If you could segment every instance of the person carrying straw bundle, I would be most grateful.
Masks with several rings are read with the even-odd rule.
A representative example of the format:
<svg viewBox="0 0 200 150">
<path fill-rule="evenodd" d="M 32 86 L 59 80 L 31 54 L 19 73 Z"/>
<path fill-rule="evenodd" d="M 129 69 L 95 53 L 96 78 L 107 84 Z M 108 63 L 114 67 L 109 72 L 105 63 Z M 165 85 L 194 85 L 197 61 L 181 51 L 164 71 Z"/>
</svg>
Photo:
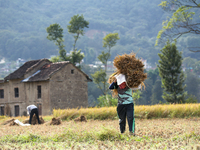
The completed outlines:
<svg viewBox="0 0 200 150">
<path fill-rule="evenodd" d="M 126 117 L 128 121 L 129 131 L 130 134 L 135 136 L 135 126 L 134 109 L 134 105 L 132 95 L 132 91 L 135 90 L 139 89 L 145 86 L 143 82 L 147 78 L 147 74 L 144 73 L 143 65 L 142 61 L 136 58 L 134 53 L 128 54 L 130 55 L 125 54 L 120 56 L 117 56 L 114 60 L 114 65 L 117 69 L 117 71 L 109 77 L 108 82 L 109 83 L 110 83 L 109 89 L 113 91 L 113 97 L 119 96 L 118 97 L 118 101 L 117 112 L 119 119 L 120 132 L 123 133 L 125 132 L 126 122 Z"/>
</svg>

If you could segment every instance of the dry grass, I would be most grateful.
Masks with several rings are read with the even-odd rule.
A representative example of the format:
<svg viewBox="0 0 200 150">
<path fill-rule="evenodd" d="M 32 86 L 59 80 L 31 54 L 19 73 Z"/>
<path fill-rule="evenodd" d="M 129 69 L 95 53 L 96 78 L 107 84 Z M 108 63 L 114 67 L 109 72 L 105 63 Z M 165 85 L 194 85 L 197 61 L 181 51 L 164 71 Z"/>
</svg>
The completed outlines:
<svg viewBox="0 0 200 150">
<path fill-rule="evenodd" d="M 46 125 L 34 125 L 25 127 L 19 126 L 0 126 L 0 147 L 5 148 L 28 149 L 30 148 L 35 149 L 91 149 L 158 149 L 188 149 L 197 148 L 199 143 L 200 137 L 200 118 L 195 118 L 181 119 L 175 118 L 177 119 L 136 119 L 136 137 L 130 136 L 127 131 L 122 136 L 119 132 L 118 120 L 89 120 L 85 122 L 63 121 L 61 125 L 54 126 Z"/>
<path fill-rule="evenodd" d="M 120 150 L 121 149 L 126 150 L 133 149 L 171 149 L 169 150 L 178 149 L 196 149 L 200 148 L 199 144 L 200 138 L 200 104 L 182 104 L 180 105 L 164 105 L 142 106 L 135 106 L 135 113 L 137 117 L 136 120 L 136 137 L 130 136 L 127 131 L 126 133 L 121 135 L 119 131 L 119 127 L 116 112 L 116 107 L 100 108 L 88 108 L 60 110 L 54 110 L 54 115 L 50 116 L 42 116 L 45 121 L 49 121 L 54 117 L 60 117 L 62 120 L 62 124 L 53 126 L 49 124 L 37 125 L 33 125 L 24 127 L 20 126 L 16 126 L 0 125 L 0 149 L 95 149 L 116 149 Z M 81 114 L 87 117 L 87 122 L 76 122 L 71 119 L 78 118 Z M 0 121 L 1 125 L 3 122 L 13 118 L 1 117 Z M 28 119 L 28 117 L 19 117 L 15 118 L 21 121 Z M 128 126 L 126 130 L 128 131 Z"/>
<path fill-rule="evenodd" d="M 146 119 L 155 118 L 179 118 L 196 117 L 200 117 L 200 104 L 177 104 L 175 105 L 172 104 L 168 105 L 151 105 L 153 106 L 143 105 L 136 106 L 134 107 L 135 111 L 135 114 L 136 118 L 148 118 Z M 68 109 L 60 110 L 62 109 L 54 110 L 53 112 L 53 116 L 56 117 L 61 117 L 61 119 L 66 120 L 70 120 L 79 117 L 80 115 L 84 115 L 88 119 L 95 119 L 99 120 L 110 119 L 117 119 L 117 116 L 116 107 L 105 107 L 101 108 L 90 108 L 72 109 Z"/>
</svg>

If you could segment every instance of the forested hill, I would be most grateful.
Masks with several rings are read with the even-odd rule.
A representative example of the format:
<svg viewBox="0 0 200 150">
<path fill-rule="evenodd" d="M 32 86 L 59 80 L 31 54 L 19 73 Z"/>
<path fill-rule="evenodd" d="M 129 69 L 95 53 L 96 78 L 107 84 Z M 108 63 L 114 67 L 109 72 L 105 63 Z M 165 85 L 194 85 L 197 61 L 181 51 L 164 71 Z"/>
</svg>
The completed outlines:
<svg viewBox="0 0 200 150">
<path fill-rule="evenodd" d="M 162 21 L 166 19 L 166 16 L 162 10 L 158 5 L 161 1 L 159 0 L 128 0 L 124 1 L 118 0 L 60 0 L 19 0 L 15 1 L 11 0 L 0 0 L 0 57 L 4 57 L 10 60 L 16 60 L 17 58 L 30 59 L 48 58 L 52 55 L 58 55 L 57 47 L 55 46 L 53 42 L 46 39 L 47 34 L 46 29 L 50 24 L 59 23 L 64 30 L 65 48 L 68 52 L 72 49 L 73 43 L 73 36 L 68 33 L 66 28 L 72 16 L 78 14 L 83 14 L 85 20 L 89 21 L 89 28 L 85 30 L 85 35 L 78 40 L 76 47 L 86 54 L 84 59 L 86 63 L 91 63 L 96 60 L 97 56 L 103 49 L 102 39 L 106 33 L 115 32 L 119 32 L 120 39 L 117 44 L 112 50 L 112 59 L 118 54 L 141 50 L 136 54 L 152 63 L 157 62 L 158 57 L 159 47 L 155 48 L 154 46 L 156 37 L 158 32 L 162 26 Z"/>
</svg>

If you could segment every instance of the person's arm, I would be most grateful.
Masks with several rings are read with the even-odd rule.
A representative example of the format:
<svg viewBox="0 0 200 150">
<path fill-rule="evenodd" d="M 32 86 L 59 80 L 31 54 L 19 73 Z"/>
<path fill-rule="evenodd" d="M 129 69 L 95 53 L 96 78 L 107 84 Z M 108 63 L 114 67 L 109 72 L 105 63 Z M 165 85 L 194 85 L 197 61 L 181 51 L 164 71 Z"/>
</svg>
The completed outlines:
<svg viewBox="0 0 200 150">
<path fill-rule="evenodd" d="M 117 89 L 118 87 L 116 80 L 110 84 L 109 89 L 113 90 L 111 89 Z"/>
<path fill-rule="evenodd" d="M 27 110 L 27 114 L 30 115 L 30 107 L 28 105 Z"/>
</svg>

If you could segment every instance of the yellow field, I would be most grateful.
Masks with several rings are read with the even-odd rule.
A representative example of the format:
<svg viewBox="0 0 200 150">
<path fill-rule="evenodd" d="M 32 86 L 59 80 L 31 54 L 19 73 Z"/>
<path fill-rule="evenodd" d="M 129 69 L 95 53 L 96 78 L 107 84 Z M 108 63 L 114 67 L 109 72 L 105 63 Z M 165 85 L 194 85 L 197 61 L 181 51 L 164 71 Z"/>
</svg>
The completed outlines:
<svg viewBox="0 0 200 150">
<path fill-rule="evenodd" d="M 27 126 L 26 127 L 16 126 L 0 125 L 0 150 L 7 149 L 75 149 L 79 150 L 86 149 L 84 150 L 92 149 L 94 150 L 99 149 L 116 150 L 153 149 L 151 150 L 160 149 L 170 150 L 195 149 L 200 149 L 200 104 L 183 104 L 179 105 L 164 105 L 142 106 L 135 106 L 136 126 L 136 136 L 130 136 L 127 131 L 123 134 L 120 134 L 118 120 L 116 112 L 116 107 L 100 108 L 88 108 L 60 110 L 54 110 L 53 115 L 51 116 L 42 116 L 46 123 L 54 117 L 60 117 L 62 120 L 62 124 L 53 126 L 47 124 Z M 87 116 L 87 122 L 76 122 L 72 120 L 81 115 Z M 12 118 L 1 116 L 0 119 L 0 124 Z M 17 117 L 14 119 L 18 119 L 21 121 L 28 119 L 28 117 Z"/>
<path fill-rule="evenodd" d="M 146 119 L 155 118 L 176 118 L 195 117 L 200 117 L 200 104 L 178 104 L 174 105 L 173 104 L 169 105 L 155 105 L 149 106 L 145 105 L 141 106 L 142 105 L 136 106 L 134 107 L 135 111 L 135 117 L 138 118 L 148 118 Z M 86 116 L 89 119 L 95 119 L 99 120 L 110 119 L 115 119 L 117 118 L 116 107 L 104 107 L 102 108 L 86 108 L 76 109 L 54 110 L 53 112 L 53 116 L 56 117 L 60 117 L 65 120 L 70 120 L 82 115 Z"/>
<path fill-rule="evenodd" d="M 0 125 L 0 148 L 3 149 L 95 149 L 122 149 L 120 150 L 129 149 L 178 149 L 195 149 L 200 148 L 199 142 L 200 140 L 200 118 L 177 119 L 168 119 L 136 119 L 136 137 L 128 135 L 128 127 L 125 134 L 121 135 L 119 131 L 118 120 L 89 120 L 85 122 L 63 121 L 61 125 L 52 126 L 48 125 L 34 125 L 25 127 L 19 126 L 14 126 Z"/>
</svg>

